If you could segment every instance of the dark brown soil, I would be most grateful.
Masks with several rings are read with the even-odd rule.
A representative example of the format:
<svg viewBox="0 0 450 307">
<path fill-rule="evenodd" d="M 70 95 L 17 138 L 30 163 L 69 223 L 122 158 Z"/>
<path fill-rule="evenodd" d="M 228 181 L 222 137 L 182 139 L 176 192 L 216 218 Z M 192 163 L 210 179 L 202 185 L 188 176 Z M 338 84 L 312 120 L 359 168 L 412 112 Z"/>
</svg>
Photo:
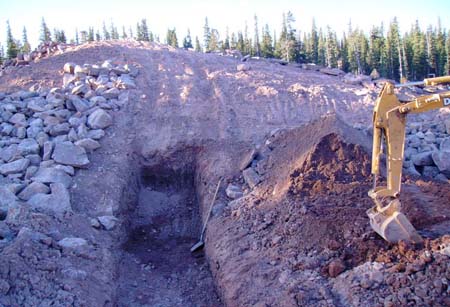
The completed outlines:
<svg viewBox="0 0 450 307">
<path fill-rule="evenodd" d="M 201 224 L 198 205 L 194 187 L 193 174 L 183 174 L 172 172 L 166 172 L 143 169 L 141 176 L 141 184 L 137 204 L 128 215 L 129 221 L 129 232 L 127 241 L 123 245 L 123 255 L 119 265 L 118 296 L 118 306 L 218 306 L 222 306 L 219 298 L 215 291 L 213 280 L 204 257 L 194 257 L 190 252 L 191 246 L 198 241 Z"/>
</svg>

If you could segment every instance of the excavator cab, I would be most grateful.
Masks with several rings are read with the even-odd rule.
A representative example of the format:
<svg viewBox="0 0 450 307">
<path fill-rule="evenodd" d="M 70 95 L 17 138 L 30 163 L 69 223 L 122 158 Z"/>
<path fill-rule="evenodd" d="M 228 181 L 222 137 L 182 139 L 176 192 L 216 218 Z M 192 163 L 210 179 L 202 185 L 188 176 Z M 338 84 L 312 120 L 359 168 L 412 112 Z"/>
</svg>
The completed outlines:
<svg viewBox="0 0 450 307">
<path fill-rule="evenodd" d="M 411 223 L 401 211 L 401 204 L 398 198 L 400 192 L 405 139 L 406 115 L 412 113 L 419 113 L 431 110 L 450 106 L 450 91 L 432 95 L 421 96 L 408 103 L 401 103 L 394 92 L 395 88 L 417 85 L 429 86 L 446 83 L 450 83 L 450 76 L 430 78 L 420 82 L 414 82 L 395 85 L 389 82 L 385 84 L 376 101 L 373 114 L 373 140 L 372 163 L 372 173 L 374 177 L 374 184 L 368 195 L 375 201 L 375 206 L 367 211 L 371 227 L 376 232 L 388 242 L 397 243 L 401 240 L 414 243 L 419 243 L 423 240 Z M 380 161 L 386 146 L 386 186 L 378 186 L 377 181 L 380 174 Z"/>
</svg>

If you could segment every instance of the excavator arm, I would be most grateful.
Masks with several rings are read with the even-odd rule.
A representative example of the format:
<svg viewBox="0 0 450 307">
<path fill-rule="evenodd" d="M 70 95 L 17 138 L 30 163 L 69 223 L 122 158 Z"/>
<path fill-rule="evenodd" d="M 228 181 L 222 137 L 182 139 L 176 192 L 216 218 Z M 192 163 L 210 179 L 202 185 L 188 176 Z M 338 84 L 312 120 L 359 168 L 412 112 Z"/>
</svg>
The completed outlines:
<svg viewBox="0 0 450 307">
<path fill-rule="evenodd" d="M 368 194 L 375 201 L 375 206 L 367 211 L 371 226 L 376 232 L 386 240 L 393 243 L 403 240 L 411 242 L 419 242 L 423 240 L 401 210 L 401 204 L 398 198 L 400 192 L 405 139 L 406 118 L 407 114 L 424 112 L 444 107 L 450 106 L 450 91 L 438 94 L 421 96 L 408 103 L 400 103 L 394 91 L 395 87 L 399 87 L 415 85 L 435 85 L 443 83 L 450 83 L 450 76 L 426 79 L 422 82 L 418 82 L 396 85 L 386 82 L 376 101 L 373 116 L 373 141 L 372 164 L 372 173 L 374 177 L 374 185 Z M 380 158 L 383 153 L 383 145 L 386 145 L 386 186 L 377 186 L 377 179 L 380 173 Z"/>
</svg>

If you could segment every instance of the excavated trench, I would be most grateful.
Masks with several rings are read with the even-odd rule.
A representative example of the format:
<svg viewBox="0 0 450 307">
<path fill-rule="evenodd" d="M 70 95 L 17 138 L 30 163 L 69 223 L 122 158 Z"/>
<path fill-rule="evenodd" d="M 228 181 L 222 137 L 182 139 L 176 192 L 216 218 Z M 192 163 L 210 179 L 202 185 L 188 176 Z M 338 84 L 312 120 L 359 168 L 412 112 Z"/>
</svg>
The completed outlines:
<svg viewBox="0 0 450 307">
<path fill-rule="evenodd" d="M 190 247 L 198 241 L 201 228 L 201 222 L 195 184 L 195 171 L 187 166 L 182 169 L 175 170 L 166 165 L 160 165 L 152 167 L 141 167 L 138 180 L 138 192 L 135 203 L 128 206 L 127 218 L 128 220 L 127 237 L 121 248 L 122 255 L 119 265 L 119 275 L 117 295 L 117 306 L 223 306 L 215 290 L 214 282 L 205 257 L 199 256 L 194 257 L 190 252 Z"/>
</svg>

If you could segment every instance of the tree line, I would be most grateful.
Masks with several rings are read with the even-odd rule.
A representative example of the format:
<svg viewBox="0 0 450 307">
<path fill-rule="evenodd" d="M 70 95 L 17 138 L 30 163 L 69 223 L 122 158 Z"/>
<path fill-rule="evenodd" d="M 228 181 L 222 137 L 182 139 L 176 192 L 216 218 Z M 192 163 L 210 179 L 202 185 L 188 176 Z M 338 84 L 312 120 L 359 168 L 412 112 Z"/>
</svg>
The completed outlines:
<svg viewBox="0 0 450 307">
<path fill-rule="evenodd" d="M 347 31 L 339 35 L 329 26 L 324 29 L 317 27 L 313 18 L 310 32 L 300 31 L 294 28 L 295 18 L 291 11 L 283 14 L 281 28 L 278 33 L 266 24 L 260 27 L 257 16 L 254 17 L 252 36 L 249 32 L 248 26 L 245 22 L 244 30 L 230 33 L 227 28 L 224 35 L 210 25 L 207 16 L 204 23 L 202 40 L 197 36 L 193 39 L 188 28 L 187 35 L 179 42 L 175 28 L 168 28 L 164 42 L 173 47 L 191 48 L 198 52 L 210 52 L 230 50 L 238 50 L 244 55 L 281 59 L 288 62 L 311 63 L 331 68 L 337 68 L 357 74 L 368 74 L 375 73 L 383 77 L 398 80 L 406 79 L 419 80 L 431 75 L 450 75 L 450 32 L 443 28 L 439 19 L 436 26 L 430 25 L 424 31 L 417 20 L 408 31 L 402 34 L 397 19 L 393 19 L 386 28 L 383 24 L 374 27 L 367 33 L 349 24 Z M 40 28 L 40 42 L 54 41 L 61 43 L 83 44 L 89 42 L 105 40 L 134 39 L 139 41 L 160 42 L 160 37 L 150 30 L 145 19 L 138 21 L 135 27 L 123 28 L 119 30 L 112 21 L 108 26 L 104 23 L 101 29 L 89 28 L 85 30 L 75 30 L 75 36 L 69 41 L 63 29 L 50 30 L 42 17 Z M 0 44 L 0 63 L 5 59 L 15 58 L 18 53 L 27 53 L 31 51 L 26 29 L 24 26 L 21 40 L 13 38 L 9 21 L 6 25 L 6 52 Z"/>
</svg>

